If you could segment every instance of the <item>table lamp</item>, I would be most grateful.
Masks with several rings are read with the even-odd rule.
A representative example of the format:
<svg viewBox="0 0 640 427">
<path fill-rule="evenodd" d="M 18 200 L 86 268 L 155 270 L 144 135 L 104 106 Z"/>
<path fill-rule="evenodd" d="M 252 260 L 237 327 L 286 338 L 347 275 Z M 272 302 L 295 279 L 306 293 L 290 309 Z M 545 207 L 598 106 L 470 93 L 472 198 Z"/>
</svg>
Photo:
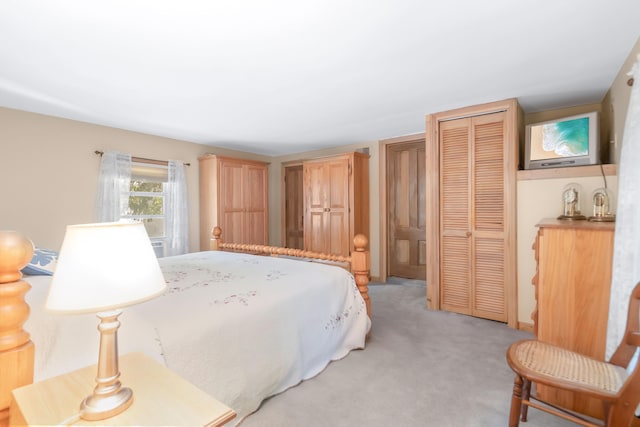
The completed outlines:
<svg viewBox="0 0 640 427">
<path fill-rule="evenodd" d="M 79 416 L 86 420 L 102 420 L 118 414 L 127 409 L 133 401 L 133 391 L 121 385 L 118 363 L 117 332 L 120 325 L 118 318 L 124 307 L 143 302 L 160 295 L 167 287 L 148 236 L 143 224 L 139 222 L 119 222 L 71 225 L 67 227 L 48 295 L 46 306 L 48 310 L 59 313 L 76 314 L 95 312 L 99 320 L 100 342 L 96 382 L 93 393 L 82 401 Z"/>
</svg>

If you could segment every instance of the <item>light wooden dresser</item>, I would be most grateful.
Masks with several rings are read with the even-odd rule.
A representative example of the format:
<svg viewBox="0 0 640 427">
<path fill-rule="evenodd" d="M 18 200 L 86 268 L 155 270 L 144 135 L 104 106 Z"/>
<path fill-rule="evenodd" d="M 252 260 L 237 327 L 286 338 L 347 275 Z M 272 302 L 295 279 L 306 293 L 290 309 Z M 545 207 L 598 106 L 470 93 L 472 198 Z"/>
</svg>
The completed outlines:
<svg viewBox="0 0 640 427">
<path fill-rule="evenodd" d="M 538 233 L 534 246 L 537 263 L 537 273 L 532 282 L 536 287 L 536 309 L 533 314 L 534 330 L 538 339 L 581 353 L 603 361 L 605 354 L 614 236 L 614 223 L 547 219 L 538 224 Z M 601 404 L 596 400 L 578 397 L 573 394 L 542 386 L 538 386 L 540 396 L 564 407 L 596 417 L 602 417 Z"/>
</svg>

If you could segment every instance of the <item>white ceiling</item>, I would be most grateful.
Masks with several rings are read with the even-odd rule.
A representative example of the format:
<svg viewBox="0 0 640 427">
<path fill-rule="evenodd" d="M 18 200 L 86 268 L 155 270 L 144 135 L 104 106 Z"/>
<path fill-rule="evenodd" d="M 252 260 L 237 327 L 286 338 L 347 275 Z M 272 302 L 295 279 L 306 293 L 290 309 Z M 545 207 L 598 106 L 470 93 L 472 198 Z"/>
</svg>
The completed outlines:
<svg viewBox="0 0 640 427">
<path fill-rule="evenodd" d="M 640 1 L 636 0 L 216 0 L 205 1 L 133 0 L 1 0 L 0 5 L 0 106 L 8 107 L 200 143 L 270 155 L 281 155 L 328 147 L 366 142 L 424 131 L 424 114 L 517 96 L 526 113 L 601 101 L 640 35 Z"/>
</svg>

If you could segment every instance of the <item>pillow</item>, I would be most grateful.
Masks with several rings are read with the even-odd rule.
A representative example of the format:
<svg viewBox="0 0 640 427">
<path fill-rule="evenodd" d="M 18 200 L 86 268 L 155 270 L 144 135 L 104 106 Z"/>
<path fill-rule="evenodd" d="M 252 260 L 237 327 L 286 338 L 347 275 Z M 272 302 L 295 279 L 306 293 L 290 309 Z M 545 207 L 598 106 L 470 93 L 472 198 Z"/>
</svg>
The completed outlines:
<svg viewBox="0 0 640 427">
<path fill-rule="evenodd" d="M 58 254 L 56 251 L 35 247 L 34 254 L 29 264 L 22 269 L 22 273 L 28 275 L 53 275 L 57 261 Z"/>
</svg>

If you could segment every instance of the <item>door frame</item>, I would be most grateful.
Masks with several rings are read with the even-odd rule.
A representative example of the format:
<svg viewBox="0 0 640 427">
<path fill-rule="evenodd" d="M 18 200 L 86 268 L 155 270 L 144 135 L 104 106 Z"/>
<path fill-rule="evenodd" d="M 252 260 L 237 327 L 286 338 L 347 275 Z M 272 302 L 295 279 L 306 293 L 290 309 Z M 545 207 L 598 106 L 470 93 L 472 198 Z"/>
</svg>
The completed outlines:
<svg viewBox="0 0 640 427">
<path fill-rule="evenodd" d="M 522 118 L 522 112 L 515 98 L 487 103 L 426 115 L 426 158 L 427 180 L 426 184 L 427 222 L 427 284 L 439 284 L 435 286 L 427 286 L 427 308 L 440 311 L 440 169 L 439 134 L 439 122 L 503 111 L 507 114 L 506 135 L 513 144 L 505 146 L 507 150 L 505 157 L 508 163 L 508 169 L 513 176 L 505 177 L 505 207 L 507 223 L 505 224 L 506 244 L 511 250 L 505 256 L 505 289 L 507 301 L 507 326 L 518 329 L 517 280 L 517 264 L 516 235 L 517 211 L 516 198 L 519 139 L 519 131 Z"/>
<path fill-rule="evenodd" d="M 387 197 L 388 197 L 387 180 L 387 151 L 390 145 L 401 143 L 405 143 L 423 141 L 425 142 L 425 152 L 426 150 L 426 133 L 418 133 L 409 135 L 381 140 L 379 142 L 379 177 L 380 175 L 379 186 L 380 222 L 380 263 L 379 261 L 380 271 L 379 280 L 386 283 L 388 271 L 388 219 L 389 209 Z"/>
</svg>

